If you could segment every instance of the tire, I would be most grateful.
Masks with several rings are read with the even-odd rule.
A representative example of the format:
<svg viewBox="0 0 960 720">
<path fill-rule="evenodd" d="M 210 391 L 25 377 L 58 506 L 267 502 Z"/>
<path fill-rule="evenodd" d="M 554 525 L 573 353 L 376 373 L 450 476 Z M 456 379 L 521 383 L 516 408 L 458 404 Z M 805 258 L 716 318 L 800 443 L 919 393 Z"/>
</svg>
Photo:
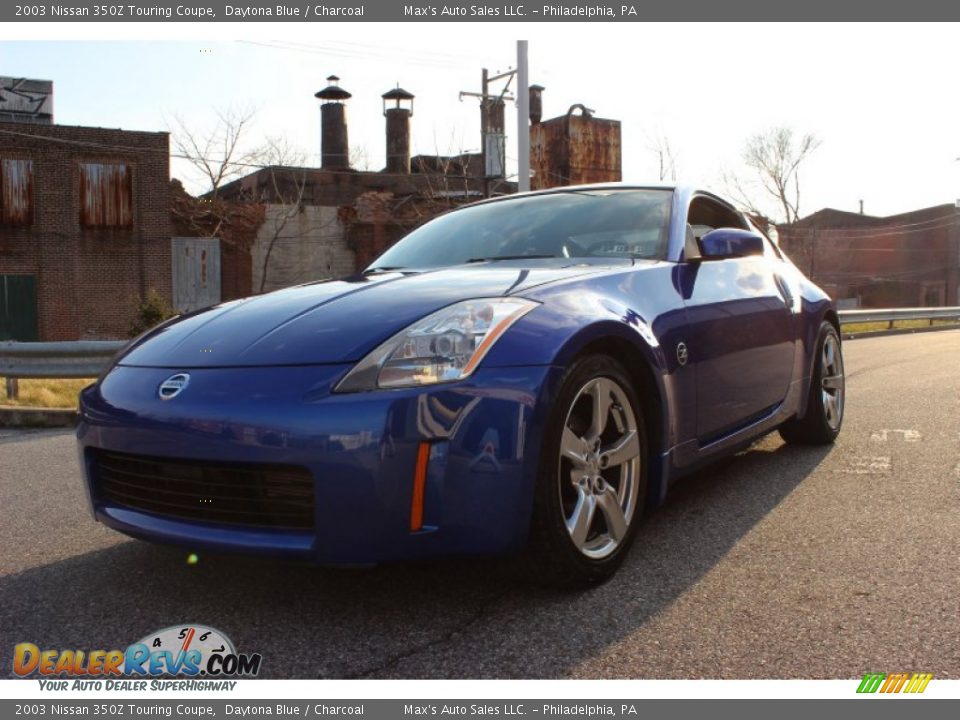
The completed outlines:
<svg viewBox="0 0 960 720">
<path fill-rule="evenodd" d="M 635 537 L 647 492 L 647 435 L 639 399 L 628 374 L 620 363 L 606 355 L 589 355 L 577 361 L 568 369 L 547 422 L 535 495 L 528 559 L 531 572 L 540 582 L 554 587 L 576 588 L 598 584 L 610 578 L 622 564 Z M 593 418 L 598 415 L 604 418 L 599 422 Z"/>
<path fill-rule="evenodd" d="M 791 444 L 820 445 L 833 443 L 838 435 L 842 426 L 845 401 L 845 381 L 841 342 L 836 329 L 831 323 L 824 321 L 820 327 L 806 412 L 802 418 L 793 418 L 778 429 L 784 441 Z"/>
</svg>

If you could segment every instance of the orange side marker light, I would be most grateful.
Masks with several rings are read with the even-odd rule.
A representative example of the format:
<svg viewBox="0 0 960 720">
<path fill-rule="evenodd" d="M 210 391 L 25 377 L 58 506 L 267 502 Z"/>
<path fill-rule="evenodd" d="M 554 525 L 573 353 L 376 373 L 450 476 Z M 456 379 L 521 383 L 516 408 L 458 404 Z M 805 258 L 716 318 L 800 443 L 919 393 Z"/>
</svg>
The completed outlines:
<svg viewBox="0 0 960 720">
<path fill-rule="evenodd" d="M 416 459 L 410 517 L 410 532 L 415 532 L 423 529 L 423 520 L 424 500 L 427 470 L 431 446 L 429 442 L 420 442 Z"/>
</svg>

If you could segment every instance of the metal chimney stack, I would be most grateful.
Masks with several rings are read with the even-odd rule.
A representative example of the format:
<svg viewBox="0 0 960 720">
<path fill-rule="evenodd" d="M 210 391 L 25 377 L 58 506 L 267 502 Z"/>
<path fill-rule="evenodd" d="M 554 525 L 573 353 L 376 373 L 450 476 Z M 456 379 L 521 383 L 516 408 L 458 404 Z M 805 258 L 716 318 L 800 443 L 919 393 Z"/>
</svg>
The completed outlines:
<svg viewBox="0 0 960 720">
<path fill-rule="evenodd" d="M 411 173 L 410 152 L 410 119 L 413 114 L 413 105 L 414 95 L 398 86 L 382 95 L 383 103 L 383 112 L 386 119 L 386 173 L 407 174 Z"/>
<path fill-rule="evenodd" d="M 545 88 L 543 86 L 534 84 L 529 87 L 529 117 L 531 124 L 536 125 L 542 120 L 542 94 Z"/>
<path fill-rule="evenodd" d="M 352 95 L 339 86 L 339 77 L 332 75 L 327 78 L 328 86 L 314 95 L 321 101 L 321 169 L 342 169 L 349 168 L 349 150 L 345 102 Z"/>
</svg>

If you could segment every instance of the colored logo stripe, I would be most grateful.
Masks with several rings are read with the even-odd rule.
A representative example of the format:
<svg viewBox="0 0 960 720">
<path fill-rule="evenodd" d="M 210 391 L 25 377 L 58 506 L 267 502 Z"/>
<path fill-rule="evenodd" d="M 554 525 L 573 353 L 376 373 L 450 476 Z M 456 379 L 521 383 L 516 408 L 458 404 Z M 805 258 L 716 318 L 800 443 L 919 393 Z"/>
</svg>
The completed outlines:
<svg viewBox="0 0 960 720">
<path fill-rule="evenodd" d="M 879 689 L 880 685 L 885 677 L 885 673 L 866 673 L 856 693 L 874 693 Z"/>
<path fill-rule="evenodd" d="M 933 677 L 933 673 L 893 673 L 888 675 L 884 673 L 866 673 L 857 689 L 856 693 L 902 693 L 922 694 Z"/>
</svg>

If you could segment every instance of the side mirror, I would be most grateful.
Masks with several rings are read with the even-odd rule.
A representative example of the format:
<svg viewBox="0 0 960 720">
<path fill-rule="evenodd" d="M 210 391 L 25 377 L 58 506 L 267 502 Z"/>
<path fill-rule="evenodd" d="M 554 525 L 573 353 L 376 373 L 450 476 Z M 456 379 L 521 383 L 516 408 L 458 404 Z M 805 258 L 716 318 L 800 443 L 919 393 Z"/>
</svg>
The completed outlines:
<svg viewBox="0 0 960 720">
<path fill-rule="evenodd" d="M 705 260 L 735 258 L 763 255 L 764 251 L 764 240 L 762 236 L 754 232 L 735 228 L 718 228 L 707 233 L 699 240 L 701 258 Z"/>
</svg>

